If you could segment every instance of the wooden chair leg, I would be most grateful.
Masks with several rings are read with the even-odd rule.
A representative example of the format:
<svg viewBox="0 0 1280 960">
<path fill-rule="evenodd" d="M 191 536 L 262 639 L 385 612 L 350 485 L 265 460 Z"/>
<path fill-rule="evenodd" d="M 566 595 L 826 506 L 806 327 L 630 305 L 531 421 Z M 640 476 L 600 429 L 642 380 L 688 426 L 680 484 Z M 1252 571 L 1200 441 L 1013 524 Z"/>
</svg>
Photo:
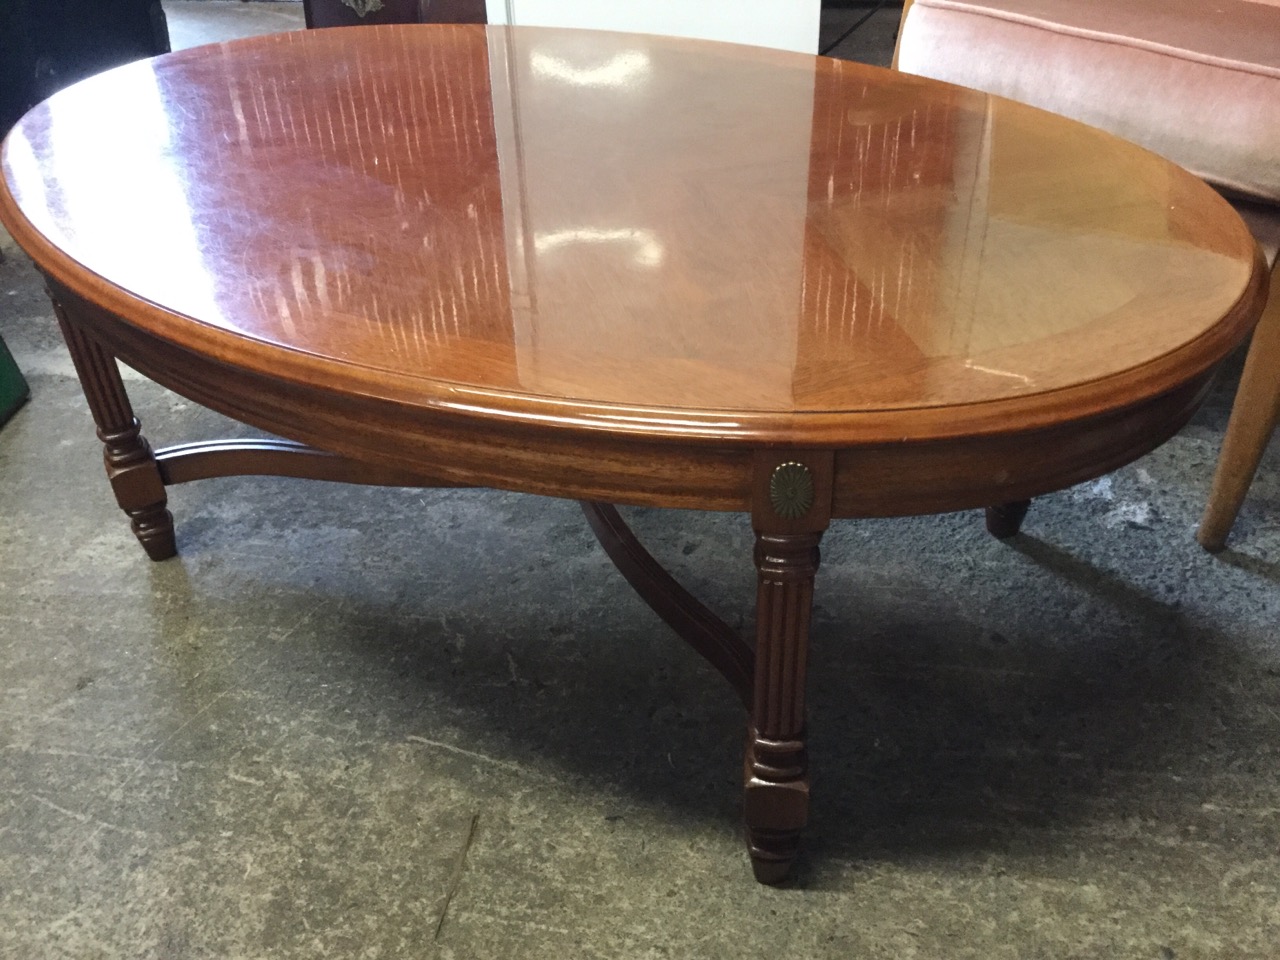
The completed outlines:
<svg viewBox="0 0 1280 960">
<path fill-rule="evenodd" d="M 1280 415 L 1280 261 L 1272 274 L 1271 295 L 1254 333 L 1230 417 L 1207 505 L 1197 535 L 1198 542 L 1207 550 L 1217 551 L 1223 548 Z"/>
</svg>

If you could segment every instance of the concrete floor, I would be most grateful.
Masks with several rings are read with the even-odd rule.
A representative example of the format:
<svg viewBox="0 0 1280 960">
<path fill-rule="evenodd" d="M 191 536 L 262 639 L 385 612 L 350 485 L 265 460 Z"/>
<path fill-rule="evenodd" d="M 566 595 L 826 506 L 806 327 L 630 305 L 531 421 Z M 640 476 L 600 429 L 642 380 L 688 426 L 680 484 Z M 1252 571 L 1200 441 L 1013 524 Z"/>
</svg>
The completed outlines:
<svg viewBox="0 0 1280 960">
<path fill-rule="evenodd" d="M 1236 363 L 1193 424 L 1157 452 L 1105 479 L 1037 501 L 1022 536 L 1004 544 L 985 536 L 979 514 L 837 524 L 825 541 L 816 612 L 811 718 L 815 806 L 796 882 L 780 890 L 752 882 L 737 827 L 742 716 L 727 688 L 636 599 L 593 542 L 574 504 L 495 492 L 365 489 L 265 479 L 207 481 L 172 491 L 181 558 L 157 565 L 146 560 L 109 495 L 85 405 L 31 267 L 6 238 L 0 274 L 0 329 L 34 388 L 31 402 L 0 432 L 0 950 L 1 958 L 715 958 L 1276 958 L 1280 945 L 1280 449 L 1271 448 L 1226 554 L 1211 558 L 1192 541 L 1239 367 Z M 660 557 L 734 624 L 748 624 L 753 584 L 745 519 L 638 510 L 627 513 Z M 158 444 L 240 431 L 164 390 L 130 376 L 138 414 Z M 298 17 L 297 5 L 168 3 L 175 41 L 226 29 Z M 437 931 L 445 894 L 461 861 L 455 896 Z"/>
</svg>

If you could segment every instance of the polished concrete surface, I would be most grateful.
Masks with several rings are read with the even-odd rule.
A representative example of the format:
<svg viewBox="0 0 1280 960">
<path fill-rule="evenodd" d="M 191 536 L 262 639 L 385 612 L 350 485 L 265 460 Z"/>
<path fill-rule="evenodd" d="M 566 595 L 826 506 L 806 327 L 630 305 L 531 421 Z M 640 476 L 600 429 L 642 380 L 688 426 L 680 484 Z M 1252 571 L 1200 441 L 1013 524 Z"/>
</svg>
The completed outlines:
<svg viewBox="0 0 1280 960">
<path fill-rule="evenodd" d="M 728 689 L 639 602 L 600 552 L 574 504 L 496 492 L 365 489 L 267 479 L 212 480 L 172 490 L 181 557 L 150 564 L 111 499 L 83 400 L 32 268 L 6 237 L 0 275 L 0 330 L 32 384 L 33 398 L 0 435 L 0 958 L 1017 958 L 1275 958 L 1280 946 L 1280 445 L 1273 444 L 1225 554 L 1209 557 L 1193 540 L 1239 366 L 1235 362 L 1195 422 L 1162 449 L 1109 477 L 1036 501 L 1022 536 L 1001 544 L 985 535 L 979 513 L 838 524 L 826 538 L 817 598 L 812 691 L 813 820 L 795 882 L 776 890 L 752 882 L 738 829 L 742 716 Z M 753 577 L 745 518 L 632 509 L 627 515 L 661 558 L 731 623 L 750 624 Z M 133 375 L 128 379 L 141 420 L 161 445 L 240 429 Z M 221 35 L 300 16 L 298 5 L 167 3 L 175 39 Z"/>
</svg>

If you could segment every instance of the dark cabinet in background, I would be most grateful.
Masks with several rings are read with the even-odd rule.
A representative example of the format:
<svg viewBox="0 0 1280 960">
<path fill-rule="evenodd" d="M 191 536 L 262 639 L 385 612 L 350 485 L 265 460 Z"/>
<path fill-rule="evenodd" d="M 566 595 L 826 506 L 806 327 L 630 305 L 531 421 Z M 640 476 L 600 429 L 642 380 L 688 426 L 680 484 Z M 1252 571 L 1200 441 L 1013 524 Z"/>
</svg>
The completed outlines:
<svg viewBox="0 0 1280 960">
<path fill-rule="evenodd" d="M 304 13 L 307 27 L 312 28 L 387 23 L 486 23 L 486 0 L 304 0 Z"/>
<path fill-rule="evenodd" d="M 159 0 L 0 0 L 0 134 L 6 131 L 31 106 L 68 84 L 110 67 L 170 50 L 165 17 Z"/>
</svg>

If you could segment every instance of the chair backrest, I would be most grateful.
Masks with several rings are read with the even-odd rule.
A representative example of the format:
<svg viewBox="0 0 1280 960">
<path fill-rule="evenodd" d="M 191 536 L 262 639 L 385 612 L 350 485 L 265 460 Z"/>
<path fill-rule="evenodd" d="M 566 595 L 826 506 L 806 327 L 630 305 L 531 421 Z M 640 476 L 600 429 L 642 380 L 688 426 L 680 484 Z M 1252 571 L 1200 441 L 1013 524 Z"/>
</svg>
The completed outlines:
<svg viewBox="0 0 1280 960">
<path fill-rule="evenodd" d="M 1280 206 L 1280 0 L 1056 0 L 914 0 L 902 17 L 896 66 L 901 70 L 1003 96 L 1099 127 L 1161 154 L 1229 193 Z"/>
</svg>

